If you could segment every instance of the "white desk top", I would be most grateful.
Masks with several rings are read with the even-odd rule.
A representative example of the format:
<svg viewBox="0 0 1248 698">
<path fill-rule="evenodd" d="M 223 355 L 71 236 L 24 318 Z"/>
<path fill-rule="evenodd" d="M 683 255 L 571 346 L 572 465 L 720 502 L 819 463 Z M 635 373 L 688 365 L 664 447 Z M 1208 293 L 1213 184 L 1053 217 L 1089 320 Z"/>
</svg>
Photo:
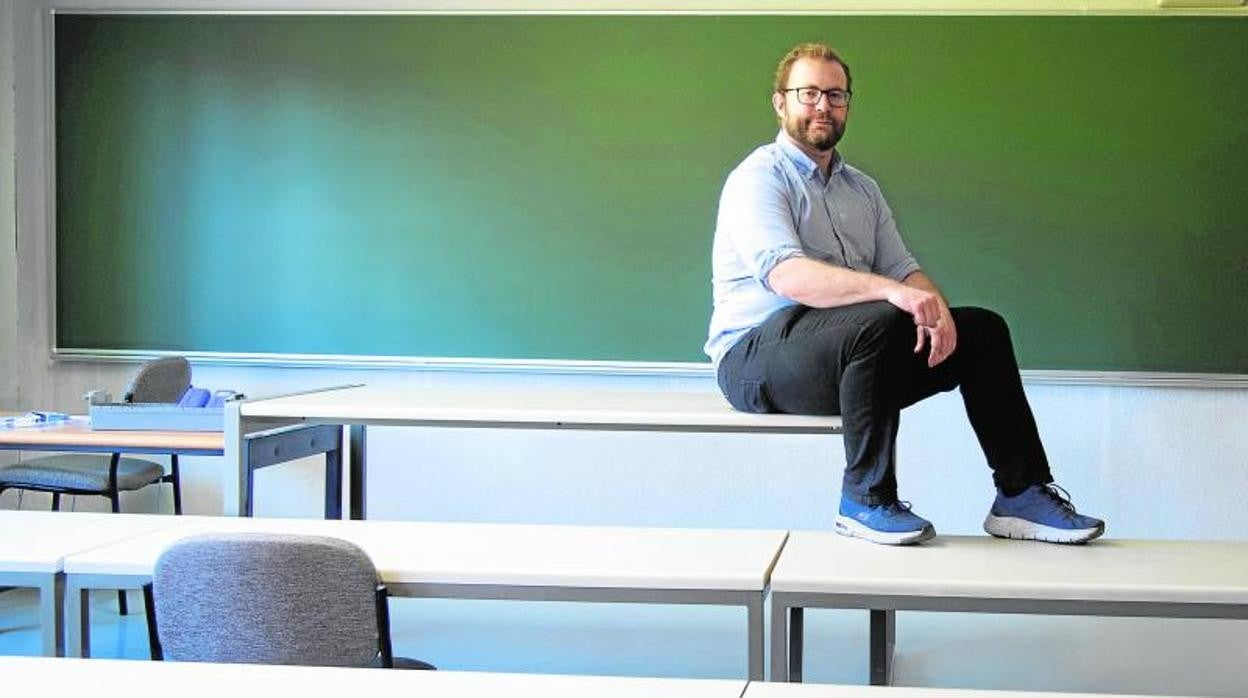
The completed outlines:
<svg viewBox="0 0 1248 698">
<path fill-rule="evenodd" d="M 18 572 L 55 573 L 61 571 L 64 558 L 69 555 L 159 529 L 174 524 L 174 517 L 154 515 L 0 510 L 0 572 Z"/>
<path fill-rule="evenodd" d="M 941 536 L 917 546 L 881 546 L 827 532 L 793 531 L 770 580 L 775 592 L 798 592 L 1105 601 L 1136 601 L 1186 603 L 1248 603 L 1248 542 L 1152 541 L 1101 539 L 1080 547 L 997 539 L 985 535 L 973 537 Z"/>
<path fill-rule="evenodd" d="M 552 526 L 413 522 L 238 518 L 182 516 L 178 526 L 128 540 L 124 544 L 99 547 L 64 559 L 67 574 L 150 575 L 159 553 L 178 538 L 200 532 L 260 531 L 328 535 L 349 540 L 368 552 L 386 583 L 475 584 L 624 588 L 761 591 L 787 534 L 783 531 Z"/>
<path fill-rule="evenodd" d="M 739 698 L 746 687 L 745 680 L 705 680 L 400 670 L 136 661 L 130 660 L 0 657 L 0 672 L 7 685 L 20 687 L 55 686 L 56 694 L 114 698 L 166 698 L 172 694 L 184 698 L 218 698 L 230 695 L 280 694 L 308 698 L 340 698 L 344 695 L 373 696 L 429 696 L 439 698 L 479 698 L 483 696 L 520 698 Z"/>
<path fill-rule="evenodd" d="M 613 389 L 488 389 L 422 390 L 360 386 L 243 402 L 239 411 L 245 417 L 301 417 L 325 422 L 457 426 L 577 427 L 582 428 L 709 431 L 840 433 L 841 418 L 774 414 L 759 415 L 737 412 L 715 391 L 668 391 Z"/>
<path fill-rule="evenodd" d="M 1061 693 L 1003 690 L 948 689 L 869 686 L 854 686 L 761 682 L 750 682 L 742 698 L 1144 698 L 1144 696 L 1130 696 L 1115 694 Z"/>
</svg>

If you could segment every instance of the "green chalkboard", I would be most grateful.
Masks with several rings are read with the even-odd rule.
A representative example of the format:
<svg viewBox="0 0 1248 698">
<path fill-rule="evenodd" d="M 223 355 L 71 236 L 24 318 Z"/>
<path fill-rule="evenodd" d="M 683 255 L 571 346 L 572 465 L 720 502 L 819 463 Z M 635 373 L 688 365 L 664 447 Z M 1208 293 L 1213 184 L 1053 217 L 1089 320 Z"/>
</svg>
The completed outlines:
<svg viewBox="0 0 1248 698">
<path fill-rule="evenodd" d="M 1248 373 L 1248 20 L 1216 17 L 796 16 L 252 16 L 91 14 L 56 16 L 56 329 L 61 349 L 163 350 L 433 357 L 699 362 L 710 310 L 709 255 L 718 191 L 728 170 L 777 131 L 768 97 L 774 63 L 794 42 L 821 38 L 840 48 L 853 68 L 855 100 L 842 153 L 881 183 L 913 252 L 956 304 L 989 304 L 1009 318 L 1024 368 Z"/>
</svg>

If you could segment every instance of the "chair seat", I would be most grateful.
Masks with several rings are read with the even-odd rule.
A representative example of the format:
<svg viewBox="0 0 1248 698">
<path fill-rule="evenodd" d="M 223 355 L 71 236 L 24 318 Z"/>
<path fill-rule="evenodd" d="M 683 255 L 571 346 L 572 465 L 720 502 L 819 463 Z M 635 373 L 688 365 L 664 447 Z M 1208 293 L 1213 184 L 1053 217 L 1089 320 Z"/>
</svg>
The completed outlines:
<svg viewBox="0 0 1248 698">
<path fill-rule="evenodd" d="M 17 464 L 0 468 L 0 486 L 6 487 L 92 492 L 103 492 L 107 490 L 110 455 L 67 454 L 33 458 Z M 135 458 L 121 457 L 117 472 L 118 489 L 122 491 L 136 490 L 158 481 L 164 474 L 164 467 L 152 461 Z"/>
</svg>

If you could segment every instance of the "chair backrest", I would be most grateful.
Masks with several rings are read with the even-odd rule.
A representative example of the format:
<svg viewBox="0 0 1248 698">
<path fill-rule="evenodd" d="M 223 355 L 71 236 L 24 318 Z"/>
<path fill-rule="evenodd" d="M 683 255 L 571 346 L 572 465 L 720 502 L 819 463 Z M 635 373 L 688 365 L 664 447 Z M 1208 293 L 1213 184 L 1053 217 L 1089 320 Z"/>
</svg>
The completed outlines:
<svg viewBox="0 0 1248 698">
<path fill-rule="evenodd" d="M 177 661 L 354 666 L 368 666 L 380 654 L 389 655 L 388 622 L 375 568 L 365 551 L 346 541 L 328 537 L 256 533 L 198 535 L 181 540 L 164 551 L 157 561 L 152 586 L 156 632 L 164 658 Z"/>
<path fill-rule="evenodd" d="M 147 362 L 143 365 L 127 387 L 123 395 L 123 402 L 158 403 L 176 403 L 191 385 L 191 370 L 189 362 L 183 357 L 165 357 Z"/>
</svg>

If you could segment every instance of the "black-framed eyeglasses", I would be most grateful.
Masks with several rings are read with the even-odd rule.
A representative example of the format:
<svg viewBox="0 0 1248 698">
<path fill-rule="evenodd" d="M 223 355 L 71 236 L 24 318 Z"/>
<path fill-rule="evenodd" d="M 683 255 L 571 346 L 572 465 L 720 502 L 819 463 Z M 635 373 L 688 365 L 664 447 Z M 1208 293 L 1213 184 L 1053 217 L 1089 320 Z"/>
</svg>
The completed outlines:
<svg viewBox="0 0 1248 698">
<path fill-rule="evenodd" d="M 819 103 L 821 96 L 826 96 L 831 107 L 843 107 L 848 106 L 852 95 L 852 91 L 834 88 L 825 90 L 810 86 L 783 89 L 782 92 L 795 92 L 798 103 L 809 106 L 813 106 Z"/>
</svg>

